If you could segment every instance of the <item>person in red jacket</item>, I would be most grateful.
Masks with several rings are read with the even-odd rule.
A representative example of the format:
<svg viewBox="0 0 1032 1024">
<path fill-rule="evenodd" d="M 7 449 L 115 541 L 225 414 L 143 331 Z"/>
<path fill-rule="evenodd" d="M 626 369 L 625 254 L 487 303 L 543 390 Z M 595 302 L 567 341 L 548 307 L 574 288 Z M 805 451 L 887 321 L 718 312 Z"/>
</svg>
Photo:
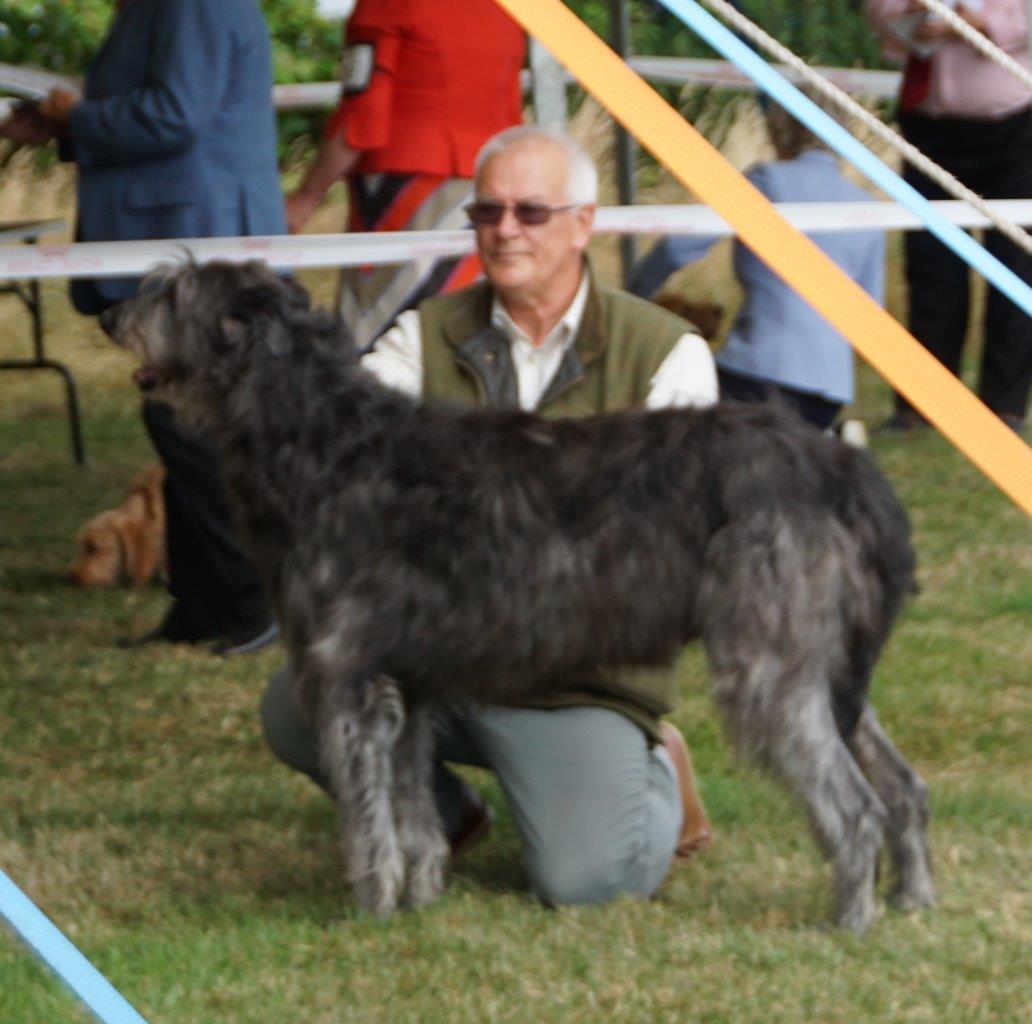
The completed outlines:
<svg viewBox="0 0 1032 1024">
<path fill-rule="evenodd" d="M 349 197 L 348 231 L 421 230 L 467 226 L 463 208 L 472 198 L 473 165 L 478 150 L 491 135 L 522 120 L 520 77 L 526 46 L 523 32 L 493 0 L 359 0 L 345 29 L 341 102 L 326 127 L 323 140 L 298 189 L 286 198 L 289 231 L 300 232 L 332 184 L 346 174 Z M 471 283 L 481 273 L 477 256 L 441 260 L 426 258 L 392 266 L 346 269 L 341 273 L 339 311 L 361 348 L 366 347 L 393 322 L 397 314 L 429 296 Z"/>
</svg>

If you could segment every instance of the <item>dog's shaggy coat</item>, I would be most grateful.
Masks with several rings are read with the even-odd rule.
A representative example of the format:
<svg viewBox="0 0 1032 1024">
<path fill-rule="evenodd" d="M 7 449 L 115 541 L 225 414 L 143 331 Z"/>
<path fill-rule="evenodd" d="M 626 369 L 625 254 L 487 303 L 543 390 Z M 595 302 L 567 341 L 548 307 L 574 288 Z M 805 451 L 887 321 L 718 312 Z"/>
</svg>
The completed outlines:
<svg viewBox="0 0 1032 1024">
<path fill-rule="evenodd" d="M 381 385 L 361 367 L 343 328 L 324 314 L 312 312 L 301 287 L 255 263 L 188 265 L 166 273 L 104 318 L 109 333 L 143 360 L 139 379 L 174 404 L 185 424 L 205 430 L 221 445 L 231 504 L 274 599 L 302 699 L 319 733 L 322 760 L 340 803 L 347 872 L 362 905 L 377 913 L 438 896 L 447 852 L 431 794 L 431 702 L 458 695 L 497 703 L 562 686 L 566 678 L 601 665 L 667 664 L 684 643 L 701 636 L 708 654 L 716 700 L 739 749 L 774 771 L 801 800 L 834 867 L 837 922 L 859 933 L 873 920 L 876 866 L 886 836 L 902 907 L 928 906 L 934 897 L 927 852 L 925 788 L 882 730 L 866 698 L 871 671 L 913 579 L 914 561 L 905 511 L 869 458 L 774 408 L 726 405 L 700 410 L 632 411 L 577 420 L 549 421 L 528 413 L 431 408 Z"/>
</svg>

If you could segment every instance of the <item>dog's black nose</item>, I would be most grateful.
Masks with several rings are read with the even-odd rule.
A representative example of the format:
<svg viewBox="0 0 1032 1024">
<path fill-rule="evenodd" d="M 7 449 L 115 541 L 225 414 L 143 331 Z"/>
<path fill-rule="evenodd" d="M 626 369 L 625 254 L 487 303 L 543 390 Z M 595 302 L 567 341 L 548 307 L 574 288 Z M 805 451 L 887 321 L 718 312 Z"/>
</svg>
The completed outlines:
<svg viewBox="0 0 1032 1024">
<path fill-rule="evenodd" d="M 99 317 L 99 323 L 103 331 L 110 337 L 114 337 L 114 333 L 117 328 L 117 324 L 119 317 L 119 305 L 114 305 L 102 311 Z"/>
</svg>

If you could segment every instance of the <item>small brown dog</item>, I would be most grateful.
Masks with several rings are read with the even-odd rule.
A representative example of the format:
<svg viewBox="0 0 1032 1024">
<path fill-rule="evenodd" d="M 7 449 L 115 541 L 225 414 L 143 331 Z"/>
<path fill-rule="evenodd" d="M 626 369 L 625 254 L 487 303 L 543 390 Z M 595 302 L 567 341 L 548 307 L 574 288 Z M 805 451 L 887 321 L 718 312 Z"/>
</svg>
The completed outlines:
<svg viewBox="0 0 1032 1024">
<path fill-rule="evenodd" d="M 719 330 L 724 312 L 724 307 L 716 303 L 705 301 L 694 301 L 674 292 L 663 292 L 653 298 L 653 302 L 691 322 L 706 341 L 711 341 Z"/>
<path fill-rule="evenodd" d="M 126 582 L 139 586 L 166 571 L 165 513 L 162 486 L 165 476 L 165 467 L 156 466 L 134 478 L 130 490 L 122 504 L 115 509 L 103 511 L 83 525 L 76 536 L 77 554 L 70 568 L 70 577 L 75 584 L 88 587 L 111 587 Z"/>
</svg>

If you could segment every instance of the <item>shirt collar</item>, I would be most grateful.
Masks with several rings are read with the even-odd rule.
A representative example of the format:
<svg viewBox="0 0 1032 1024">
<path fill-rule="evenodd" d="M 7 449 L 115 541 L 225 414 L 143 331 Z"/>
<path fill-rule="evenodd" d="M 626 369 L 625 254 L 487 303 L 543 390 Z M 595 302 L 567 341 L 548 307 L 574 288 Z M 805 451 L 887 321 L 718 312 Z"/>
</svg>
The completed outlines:
<svg viewBox="0 0 1032 1024">
<path fill-rule="evenodd" d="M 492 294 L 491 313 L 491 324 L 498 329 L 512 342 L 522 342 L 533 347 L 541 348 L 552 347 L 558 344 L 564 349 L 568 347 L 576 337 L 582 321 L 589 291 L 589 276 L 586 269 L 582 269 L 580 282 L 574 297 L 557 324 L 539 346 L 533 346 L 531 341 L 515 323 L 505 308 L 496 292 Z"/>
</svg>

